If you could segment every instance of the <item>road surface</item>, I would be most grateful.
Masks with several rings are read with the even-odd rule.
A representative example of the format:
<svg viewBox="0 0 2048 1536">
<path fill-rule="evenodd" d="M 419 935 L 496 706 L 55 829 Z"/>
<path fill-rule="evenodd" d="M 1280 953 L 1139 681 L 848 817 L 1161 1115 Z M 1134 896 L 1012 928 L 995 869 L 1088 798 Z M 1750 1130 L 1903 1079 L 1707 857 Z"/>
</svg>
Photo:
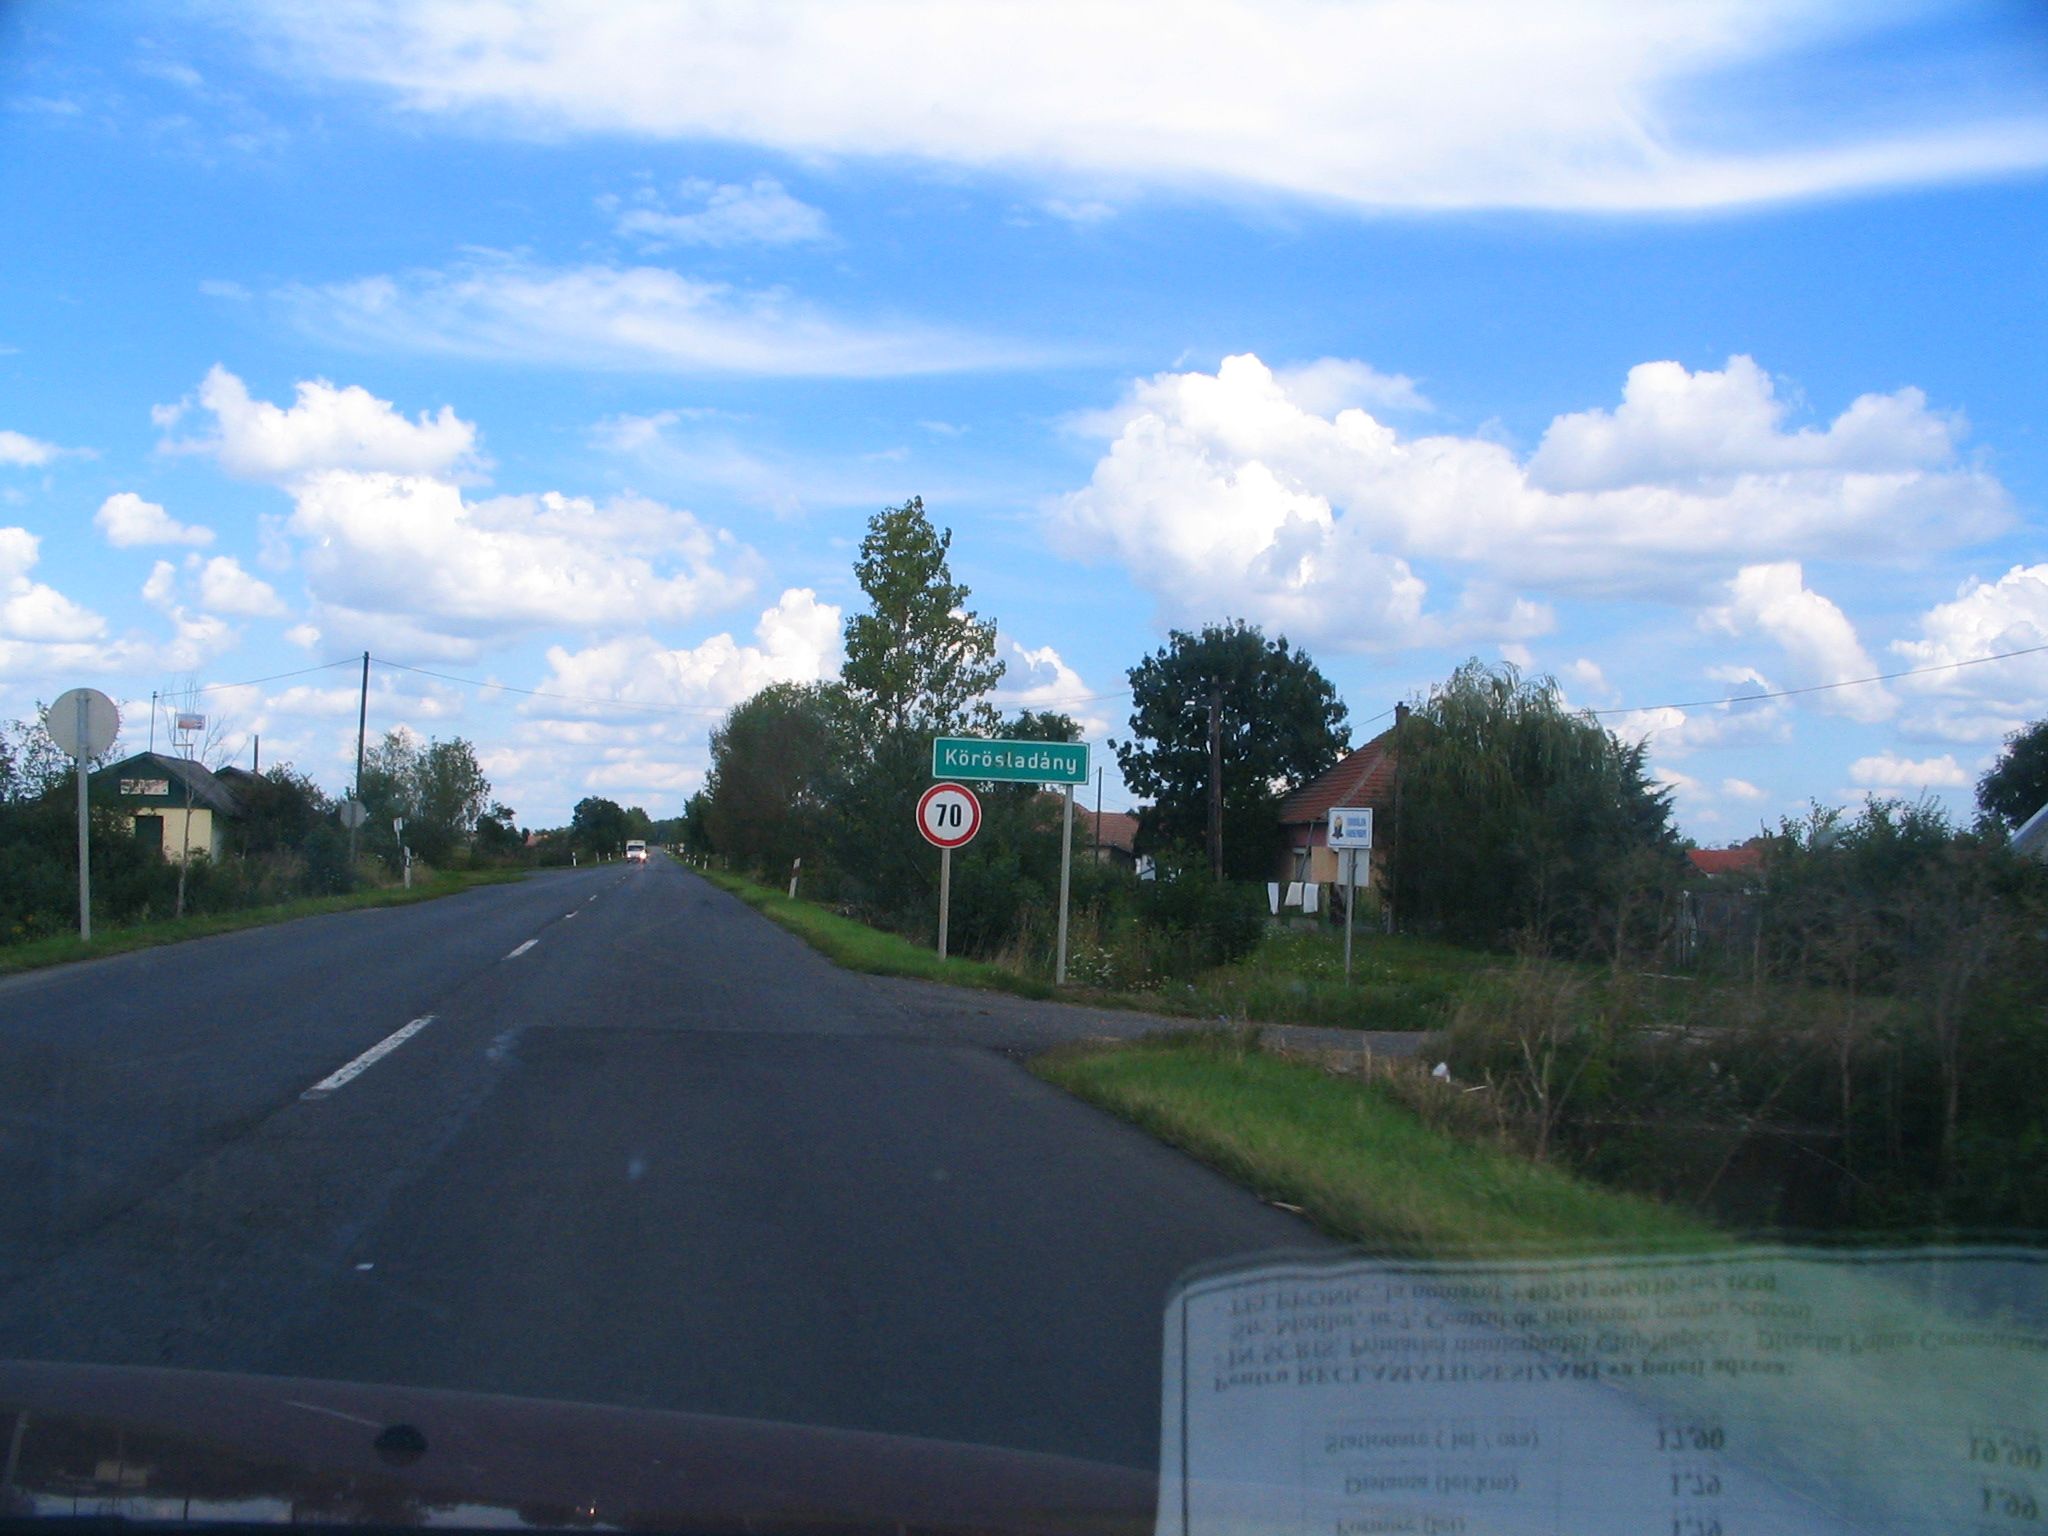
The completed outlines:
<svg viewBox="0 0 2048 1536">
<path fill-rule="evenodd" d="M 1157 1464 L 1162 1305 L 1175 1277 L 1207 1259 L 1321 1246 L 1311 1229 L 1144 1136 L 1036 1082 L 1002 1046 L 1005 1010 L 846 974 L 708 883 L 661 859 L 541 875 L 420 905 L 312 919 L 0 981 L 0 1357 L 257 1371 L 698 1411 Z"/>
</svg>

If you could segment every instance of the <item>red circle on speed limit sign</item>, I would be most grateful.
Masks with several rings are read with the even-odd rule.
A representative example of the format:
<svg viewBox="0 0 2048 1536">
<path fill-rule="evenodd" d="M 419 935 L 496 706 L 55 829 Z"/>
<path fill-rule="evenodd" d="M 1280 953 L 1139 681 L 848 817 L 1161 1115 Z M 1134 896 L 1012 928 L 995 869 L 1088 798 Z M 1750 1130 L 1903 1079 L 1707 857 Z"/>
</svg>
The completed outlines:
<svg viewBox="0 0 2048 1536">
<path fill-rule="evenodd" d="M 978 798 L 964 786 L 952 783 L 937 783 L 927 789 L 918 801 L 916 817 L 918 828 L 927 841 L 943 849 L 959 848 L 972 840 L 979 830 L 983 813 Z"/>
</svg>

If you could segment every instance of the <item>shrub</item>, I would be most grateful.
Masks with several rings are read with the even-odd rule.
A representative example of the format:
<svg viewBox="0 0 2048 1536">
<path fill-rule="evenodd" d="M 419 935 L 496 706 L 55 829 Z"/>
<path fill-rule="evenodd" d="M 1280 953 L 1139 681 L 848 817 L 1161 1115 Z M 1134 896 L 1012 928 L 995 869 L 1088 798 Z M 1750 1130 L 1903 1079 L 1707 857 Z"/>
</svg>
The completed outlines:
<svg viewBox="0 0 2048 1536">
<path fill-rule="evenodd" d="M 1138 903 L 1139 919 L 1162 940 L 1163 956 L 1177 974 L 1188 974 L 1208 967 L 1226 965 L 1253 952 L 1265 931 L 1267 912 L 1263 889 L 1252 885 L 1213 881 L 1206 868 L 1185 854 L 1160 858 L 1155 879 L 1142 885 Z"/>
</svg>

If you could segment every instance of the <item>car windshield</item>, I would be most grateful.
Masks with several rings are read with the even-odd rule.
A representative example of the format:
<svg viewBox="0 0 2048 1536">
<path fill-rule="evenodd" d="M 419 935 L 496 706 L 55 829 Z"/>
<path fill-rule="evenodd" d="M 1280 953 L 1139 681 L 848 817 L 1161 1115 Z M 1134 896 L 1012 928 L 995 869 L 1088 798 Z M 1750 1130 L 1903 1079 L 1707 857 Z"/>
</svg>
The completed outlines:
<svg viewBox="0 0 2048 1536">
<path fill-rule="evenodd" d="M 13 0 L 0 24 L 0 1519 L 998 1532 L 2016 1531 L 2048 1523 L 2048 383 L 2048 11 L 2001 2 L 1100 0 L 1095 5 L 673 0 Z"/>
</svg>

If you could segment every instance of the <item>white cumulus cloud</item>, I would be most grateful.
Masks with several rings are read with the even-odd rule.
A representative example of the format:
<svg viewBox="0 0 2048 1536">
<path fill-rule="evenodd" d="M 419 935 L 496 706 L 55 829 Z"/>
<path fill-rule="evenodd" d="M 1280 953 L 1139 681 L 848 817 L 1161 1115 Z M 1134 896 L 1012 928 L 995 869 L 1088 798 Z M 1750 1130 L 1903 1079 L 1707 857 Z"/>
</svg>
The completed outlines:
<svg viewBox="0 0 2048 1536">
<path fill-rule="evenodd" d="M 1856 759 L 1848 769 L 1853 783 L 1858 789 L 1917 791 L 1966 787 L 1972 782 L 1969 773 L 1949 754 L 1917 761 L 1903 758 L 1889 751 Z"/>
<path fill-rule="evenodd" d="M 62 451 L 55 445 L 12 430 L 0 430 L 0 466 L 23 467 L 41 467 L 53 461 Z"/>
<path fill-rule="evenodd" d="M 318 471 L 340 469 L 463 477 L 479 471 L 475 426 L 458 418 L 450 405 L 412 419 L 359 386 L 338 387 L 320 378 L 297 383 L 295 403 L 287 408 L 252 398 L 243 380 L 217 364 L 206 375 L 197 392 L 197 403 L 214 417 L 214 433 L 210 438 L 167 443 L 173 451 L 212 453 L 229 473 L 246 478 L 284 482 Z M 182 411 L 177 406 L 155 413 L 159 425 L 169 426 Z"/>
<path fill-rule="evenodd" d="M 1732 635 L 1763 634 L 1780 647 L 1790 668 L 1789 683 L 1799 687 L 1832 684 L 1876 675 L 1878 669 L 1858 639 L 1853 624 L 1836 604 L 1805 586 L 1802 568 L 1796 561 L 1743 567 L 1728 585 L 1726 603 L 1703 616 L 1703 623 Z M 1865 684 L 1814 694 L 1816 706 L 1867 724 L 1889 718 L 1897 708 L 1896 699 L 1882 684 Z"/>
<path fill-rule="evenodd" d="M 1007 663 L 1004 681 L 992 694 L 992 700 L 1002 711 L 1036 711 L 1066 714 L 1082 728 L 1084 738 L 1092 741 L 1106 738 L 1112 722 L 1103 711 L 1104 702 L 1053 646 L 1028 647 L 1008 636 L 1002 636 L 997 647 Z"/>
<path fill-rule="evenodd" d="M 458 115 L 484 128 L 738 142 L 800 156 L 909 157 L 1046 177 L 1086 189 L 1101 183 L 1276 191 L 1360 209 L 1502 207 L 1622 210 L 1705 208 L 2018 171 L 2048 162 L 2048 129 L 2019 60 L 1973 61 L 1972 80 L 2002 79 L 2004 91 L 1955 92 L 1945 59 L 1909 60 L 1888 81 L 1887 112 L 1849 120 L 1830 108 L 1857 83 L 1816 76 L 1816 41 L 1839 33 L 1850 52 L 1888 23 L 1884 9 L 1693 0 L 1683 6 L 1588 0 L 1532 6 L 1521 0 L 1335 5 L 1306 0 L 1072 0 L 965 8 L 929 0 L 805 0 L 767 8 L 652 0 L 535 0 L 516 6 L 362 0 L 347 7 L 300 5 L 257 12 L 301 69 L 378 86 L 415 114 Z M 1787 98 L 1776 77 L 1795 58 L 1809 89 Z"/>
<path fill-rule="evenodd" d="M 1989 743 L 2048 712 L 2048 652 L 2034 649 L 2048 645 L 2048 563 L 2013 567 L 1995 581 L 1969 580 L 1952 600 L 1936 605 L 1920 618 L 1921 638 L 1895 641 L 1891 648 L 1909 667 L 1945 669 L 1901 680 L 1900 687 L 1915 699 L 1916 707 L 1905 723 L 1916 734 L 1967 744 Z"/>
<path fill-rule="evenodd" d="M 1740 565 L 1804 556 L 1871 557 L 1975 538 L 2003 527 L 2009 516 L 2004 488 L 1958 453 L 1959 422 L 1931 412 L 1915 390 L 1862 398 L 1824 431 L 1788 428 L 1768 375 L 1741 357 L 1719 373 L 1656 364 L 1652 390 L 1635 369 L 1620 410 L 1561 417 L 1528 462 L 1489 437 L 1404 435 L 1359 405 L 1326 414 L 1305 404 L 1300 385 L 1252 355 L 1237 355 L 1213 372 L 1171 372 L 1136 382 L 1120 406 L 1082 418 L 1080 427 L 1111 439 L 1088 484 L 1052 508 L 1053 537 L 1069 555 L 1123 563 L 1174 623 L 1238 613 L 1306 640 L 1346 647 L 1526 640 L 1549 627 L 1546 606 L 1528 593 L 1698 599 Z M 1463 584 L 1454 606 L 1430 603 L 1430 582 L 1440 569 Z M 1536 472 L 1546 453 L 1569 470 L 1573 485 L 1549 486 Z M 1880 417 L 1888 430 L 1872 433 L 1860 423 Z"/>
<path fill-rule="evenodd" d="M 716 634 L 692 647 L 670 648 L 648 635 L 624 636 L 574 652 L 559 645 L 548 649 L 549 672 L 540 687 L 544 692 L 674 709 L 724 709 L 777 682 L 815 682 L 837 674 L 840 657 L 841 609 L 819 601 L 812 589 L 791 588 L 759 616 L 752 645 L 740 642 L 729 633 Z M 619 711 L 557 699 L 536 699 L 526 706 L 528 712 L 560 718 L 618 719 Z"/>
<path fill-rule="evenodd" d="M 105 620 L 48 585 L 31 579 L 30 573 L 40 558 L 40 540 L 23 527 L 0 527 L 0 640 L 35 642 L 75 642 L 95 639 L 105 632 Z"/>
<path fill-rule="evenodd" d="M 135 493 L 121 492 L 107 497 L 95 515 L 94 522 L 110 544 L 121 548 L 167 544 L 206 545 L 212 543 L 215 536 L 212 530 L 202 526 L 181 524 L 171 517 L 162 505 L 147 501 Z"/>
<path fill-rule="evenodd" d="M 218 556 L 207 560 L 196 571 L 200 604 L 209 611 L 244 617 L 282 617 L 288 609 L 271 585 L 247 572 L 234 557 Z"/>
<path fill-rule="evenodd" d="M 383 632 L 418 639 L 434 634 L 469 641 L 553 626 L 608 632 L 687 618 L 743 598 L 751 586 L 751 557 L 726 534 L 709 531 L 690 514 L 644 498 L 624 496 L 603 503 L 552 493 L 471 501 L 455 485 L 425 477 L 336 470 L 301 480 L 288 530 L 302 542 L 301 561 L 311 593 L 324 607 L 387 627 Z"/>
</svg>

